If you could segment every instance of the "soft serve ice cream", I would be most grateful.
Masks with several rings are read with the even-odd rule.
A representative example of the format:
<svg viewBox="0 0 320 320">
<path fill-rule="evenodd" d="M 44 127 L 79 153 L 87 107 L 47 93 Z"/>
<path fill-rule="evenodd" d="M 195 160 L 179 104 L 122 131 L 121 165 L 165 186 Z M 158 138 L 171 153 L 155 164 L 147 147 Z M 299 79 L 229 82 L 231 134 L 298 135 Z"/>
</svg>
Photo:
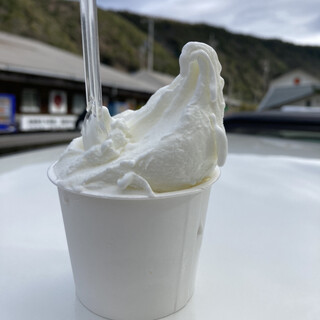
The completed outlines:
<svg viewBox="0 0 320 320">
<path fill-rule="evenodd" d="M 213 177 L 216 167 L 224 164 L 227 152 L 227 141 L 223 123 L 223 118 L 225 105 L 222 91 L 224 82 L 220 75 L 221 67 L 216 52 L 208 45 L 196 42 L 190 42 L 184 46 L 179 60 L 180 73 L 171 84 L 160 89 L 152 96 L 145 106 L 136 111 L 129 110 L 110 118 L 108 110 L 105 106 L 99 112 L 99 117 L 90 116 L 82 131 L 82 137 L 74 139 L 54 166 L 58 186 L 77 192 L 105 196 L 139 194 L 154 196 L 159 193 L 181 190 L 196 186 Z"/>
<path fill-rule="evenodd" d="M 139 111 L 127 111 L 111 118 L 107 109 L 89 105 L 89 116 L 84 124 L 81 137 L 73 140 L 57 162 L 49 168 L 48 175 L 52 182 L 58 186 L 59 194 L 77 294 L 81 302 L 90 310 L 109 319 L 139 319 L 148 320 L 162 318 L 179 310 L 190 300 L 194 290 L 197 264 L 211 187 L 218 177 L 220 168 L 225 161 L 227 150 L 226 134 L 223 125 L 224 102 L 222 91 L 224 82 L 220 75 L 221 67 L 216 54 L 212 48 L 204 44 L 192 42 L 184 46 L 180 59 L 180 75 L 169 85 L 157 91 Z"/>
</svg>

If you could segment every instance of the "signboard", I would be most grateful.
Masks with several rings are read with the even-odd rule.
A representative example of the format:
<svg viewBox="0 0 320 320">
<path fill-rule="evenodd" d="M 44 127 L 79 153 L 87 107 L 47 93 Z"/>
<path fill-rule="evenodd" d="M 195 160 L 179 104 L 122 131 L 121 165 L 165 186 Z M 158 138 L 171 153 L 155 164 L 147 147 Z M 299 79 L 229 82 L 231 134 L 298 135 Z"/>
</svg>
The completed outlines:
<svg viewBox="0 0 320 320">
<path fill-rule="evenodd" d="M 0 94 L 0 132 L 10 132 L 15 131 L 15 96 L 11 94 Z"/>
<path fill-rule="evenodd" d="M 67 95 L 65 91 L 57 90 L 52 90 L 49 95 L 49 113 L 56 114 L 66 114 L 67 112 Z"/>
<path fill-rule="evenodd" d="M 60 130 L 71 130 L 75 129 L 75 123 L 77 119 L 77 116 L 73 115 L 58 116 L 44 115 L 20 115 L 20 131 L 36 131 L 41 130 L 39 131 Z"/>
</svg>

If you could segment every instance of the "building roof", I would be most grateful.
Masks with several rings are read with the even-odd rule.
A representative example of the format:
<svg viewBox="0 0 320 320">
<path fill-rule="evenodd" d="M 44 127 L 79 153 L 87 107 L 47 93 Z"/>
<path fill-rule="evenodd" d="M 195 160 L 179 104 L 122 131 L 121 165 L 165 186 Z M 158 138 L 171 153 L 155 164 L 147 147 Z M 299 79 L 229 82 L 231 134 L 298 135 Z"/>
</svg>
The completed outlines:
<svg viewBox="0 0 320 320">
<path fill-rule="evenodd" d="M 315 93 L 316 90 L 320 90 L 320 86 L 311 85 L 307 85 L 303 86 L 297 85 L 298 86 L 276 87 L 271 87 L 261 102 L 258 108 L 259 111 L 271 109 L 277 107 L 279 107 L 283 105 L 292 103 L 296 101 L 307 97 Z"/>
<path fill-rule="evenodd" d="M 151 71 L 144 69 L 132 74 L 132 76 L 136 79 L 141 81 L 146 82 L 158 88 L 158 89 L 171 83 L 174 79 L 174 77 L 170 75 L 154 71 Z"/>
<path fill-rule="evenodd" d="M 46 44 L 37 41 L 6 33 L 0 31 L 0 70 L 16 72 L 50 77 L 68 79 L 66 80 L 84 81 L 83 61 L 82 57 Z M 119 71 L 106 65 L 101 65 L 100 72 L 102 85 L 122 89 L 150 93 L 155 92 L 159 87 L 151 83 L 141 81 L 124 72 Z"/>
</svg>

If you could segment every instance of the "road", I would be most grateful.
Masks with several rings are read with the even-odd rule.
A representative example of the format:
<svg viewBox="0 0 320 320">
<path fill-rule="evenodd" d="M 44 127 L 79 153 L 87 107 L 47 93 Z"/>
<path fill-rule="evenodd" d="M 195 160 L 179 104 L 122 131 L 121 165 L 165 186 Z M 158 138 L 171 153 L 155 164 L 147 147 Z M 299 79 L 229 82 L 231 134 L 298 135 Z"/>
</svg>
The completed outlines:
<svg viewBox="0 0 320 320">
<path fill-rule="evenodd" d="M 0 155 L 31 149 L 48 146 L 60 144 L 68 143 L 76 137 L 80 136 L 80 131 L 69 131 L 67 132 L 42 132 L 26 133 L 4 134 L 0 135 Z"/>
</svg>

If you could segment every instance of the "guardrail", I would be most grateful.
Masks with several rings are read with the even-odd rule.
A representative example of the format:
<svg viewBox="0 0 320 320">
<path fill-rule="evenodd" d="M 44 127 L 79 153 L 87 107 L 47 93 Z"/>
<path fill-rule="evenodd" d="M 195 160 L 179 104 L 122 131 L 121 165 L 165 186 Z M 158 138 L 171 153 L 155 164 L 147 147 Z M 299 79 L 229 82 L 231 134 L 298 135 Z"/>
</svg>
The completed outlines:
<svg viewBox="0 0 320 320">
<path fill-rule="evenodd" d="M 312 136 L 318 139 L 320 138 L 320 112 L 285 112 L 277 111 L 269 112 L 246 112 L 227 115 L 224 119 L 224 125 L 227 132 L 237 133 L 258 134 L 282 135 L 285 133 L 291 133 L 291 136 L 303 137 Z"/>
</svg>

